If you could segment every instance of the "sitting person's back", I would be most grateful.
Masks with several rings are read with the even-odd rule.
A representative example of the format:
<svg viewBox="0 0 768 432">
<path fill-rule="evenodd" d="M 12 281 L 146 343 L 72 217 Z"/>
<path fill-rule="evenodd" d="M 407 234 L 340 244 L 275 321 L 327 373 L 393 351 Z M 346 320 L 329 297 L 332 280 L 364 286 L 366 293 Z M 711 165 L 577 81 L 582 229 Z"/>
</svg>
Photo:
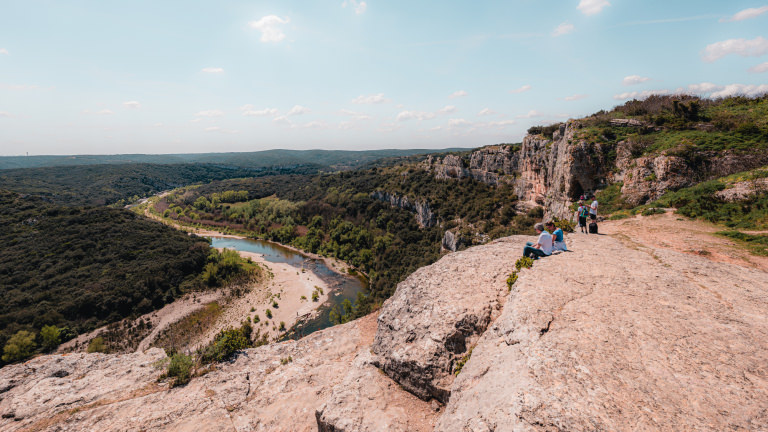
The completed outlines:
<svg viewBox="0 0 768 432">
<path fill-rule="evenodd" d="M 548 230 L 554 231 L 552 235 L 553 249 L 555 251 L 567 251 L 567 247 L 564 238 L 564 233 L 561 228 L 556 228 L 554 222 L 548 222 L 546 226 L 547 226 Z"/>
<path fill-rule="evenodd" d="M 536 259 L 540 257 L 548 256 L 552 254 L 552 236 L 545 229 L 544 224 L 538 222 L 534 227 L 539 234 L 537 244 L 528 241 L 523 251 L 523 256 L 530 257 Z"/>
</svg>

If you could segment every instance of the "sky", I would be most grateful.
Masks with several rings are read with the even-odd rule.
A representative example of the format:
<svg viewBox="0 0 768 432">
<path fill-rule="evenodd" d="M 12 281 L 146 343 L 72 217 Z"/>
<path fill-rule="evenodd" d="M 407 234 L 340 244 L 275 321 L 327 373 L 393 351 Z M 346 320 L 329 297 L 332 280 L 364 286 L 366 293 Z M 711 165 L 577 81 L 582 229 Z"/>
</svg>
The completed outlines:
<svg viewBox="0 0 768 432">
<path fill-rule="evenodd" d="M 768 93 L 768 1 L 714 0 L 531 0 L 475 1 L 327 0 L 234 1 L 0 0 L 0 155 L 240 152 L 270 149 L 348 149 L 475 147 L 521 141 L 529 127 L 577 118 L 655 93 L 689 93 L 709 97 Z"/>
</svg>

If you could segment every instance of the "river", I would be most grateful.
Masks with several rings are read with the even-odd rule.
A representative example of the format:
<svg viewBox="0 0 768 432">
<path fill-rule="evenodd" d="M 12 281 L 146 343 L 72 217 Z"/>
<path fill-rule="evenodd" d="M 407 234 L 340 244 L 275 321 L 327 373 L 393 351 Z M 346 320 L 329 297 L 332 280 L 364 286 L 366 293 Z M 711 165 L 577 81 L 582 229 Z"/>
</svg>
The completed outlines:
<svg viewBox="0 0 768 432">
<path fill-rule="evenodd" d="M 317 308 L 317 313 L 310 318 L 301 320 L 288 331 L 283 339 L 296 339 L 307 335 L 311 333 L 331 326 L 329 315 L 331 309 L 335 306 L 341 307 L 341 303 L 348 298 L 353 304 L 358 292 L 367 293 L 367 282 L 363 276 L 342 275 L 332 270 L 321 260 L 311 258 L 275 243 L 252 239 L 243 239 L 211 236 L 212 247 L 223 248 L 262 254 L 267 262 L 286 263 L 298 269 L 305 269 L 314 273 L 329 285 L 328 300 Z"/>
</svg>

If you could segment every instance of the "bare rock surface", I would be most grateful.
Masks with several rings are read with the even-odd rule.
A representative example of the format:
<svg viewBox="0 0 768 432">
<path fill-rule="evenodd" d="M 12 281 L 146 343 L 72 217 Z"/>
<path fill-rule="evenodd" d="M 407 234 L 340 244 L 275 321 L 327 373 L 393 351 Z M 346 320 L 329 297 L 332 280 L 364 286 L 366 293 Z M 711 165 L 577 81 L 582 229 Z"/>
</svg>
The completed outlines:
<svg viewBox="0 0 768 432">
<path fill-rule="evenodd" d="M 768 272 L 708 260 L 704 258 L 612 237 L 575 234 L 568 236 L 571 251 L 536 261 L 533 268 L 522 272 L 501 314 L 473 349 L 472 355 L 451 388 L 451 398 L 435 430 L 439 431 L 507 431 L 768 430 Z"/>
<path fill-rule="evenodd" d="M 372 355 L 366 347 L 358 355 L 344 380 L 334 388 L 330 398 L 316 413 L 319 432 L 375 432 L 379 431 L 400 432 L 424 432 L 433 430 L 439 413 L 428 404 L 404 390 L 372 364 Z"/>
<path fill-rule="evenodd" d="M 434 398 L 447 403 L 453 378 L 453 365 L 480 336 L 498 313 L 507 293 L 506 278 L 513 267 L 514 260 L 523 248 L 524 237 L 511 237 L 496 242 L 447 255 L 436 263 L 418 270 L 399 285 L 394 295 L 384 303 L 379 315 L 378 328 L 372 349 L 376 355 L 375 364 L 407 390 L 424 399 Z"/>
<path fill-rule="evenodd" d="M 217 369 L 193 380 L 185 386 L 172 389 L 156 381 L 162 370 L 154 365 L 166 358 L 162 350 L 152 349 L 146 352 L 122 355 L 81 354 L 43 356 L 21 365 L 13 365 L 0 369 L 0 389 L 11 387 L 0 395 L 0 431 L 92 431 L 133 431 L 154 430 L 193 431 L 317 431 L 315 412 L 331 396 L 331 391 L 346 375 L 358 351 L 363 347 L 369 347 L 375 330 L 375 315 L 357 321 L 315 333 L 299 341 L 291 341 L 243 351 L 234 361 L 218 365 Z M 69 375 L 60 378 L 51 376 L 61 369 Z"/>
</svg>

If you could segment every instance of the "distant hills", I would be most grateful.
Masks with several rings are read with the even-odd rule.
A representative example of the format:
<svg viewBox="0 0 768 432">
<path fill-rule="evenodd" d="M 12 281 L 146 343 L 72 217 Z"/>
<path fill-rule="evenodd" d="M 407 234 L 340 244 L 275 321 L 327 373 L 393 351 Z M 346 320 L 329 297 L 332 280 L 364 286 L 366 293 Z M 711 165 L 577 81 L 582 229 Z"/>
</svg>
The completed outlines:
<svg viewBox="0 0 768 432">
<path fill-rule="evenodd" d="M 145 154 L 101 155 L 59 155 L 37 156 L 0 156 L 0 170 L 19 168 L 105 164 L 145 163 L 156 164 L 184 164 L 199 163 L 229 166 L 243 168 L 258 168 L 280 166 L 312 164 L 325 166 L 338 169 L 355 168 L 380 159 L 421 154 L 469 150 L 458 148 L 446 149 L 392 149 L 357 151 L 335 150 L 292 150 L 280 149 L 250 152 L 210 153 L 166 154 L 159 155 Z"/>
</svg>

